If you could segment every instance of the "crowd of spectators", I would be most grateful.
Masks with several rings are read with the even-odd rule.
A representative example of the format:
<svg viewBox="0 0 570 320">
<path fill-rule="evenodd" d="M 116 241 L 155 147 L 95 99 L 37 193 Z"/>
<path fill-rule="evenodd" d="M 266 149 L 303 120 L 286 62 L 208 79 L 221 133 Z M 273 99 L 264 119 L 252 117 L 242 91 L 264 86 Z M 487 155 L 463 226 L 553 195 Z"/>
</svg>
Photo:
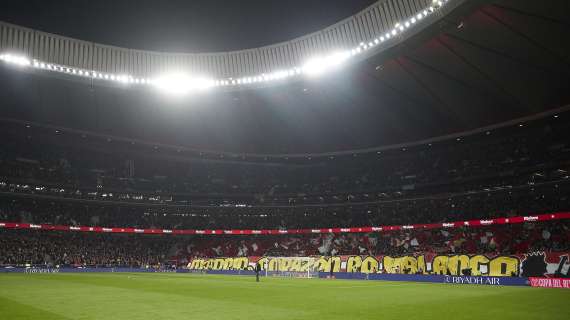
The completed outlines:
<svg viewBox="0 0 570 320">
<path fill-rule="evenodd" d="M 0 130 L 7 138 L 0 152 L 0 221 L 58 225 L 179 229 L 287 229 L 372 226 L 446 222 L 568 211 L 570 204 L 570 121 L 553 118 L 501 130 L 439 142 L 382 151 L 334 156 L 323 156 L 292 161 L 283 158 L 251 161 L 239 159 L 200 159 L 156 153 L 147 154 L 133 144 L 130 151 L 120 152 L 87 143 L 54 144 L 37 142 L 29 136 Z M 361 234 L 231 238 L 154 237 L 0 230 L 0 263 L 44 263 L 70 265 L 139 266 L 157 265 L 174 258 L 178 261 L 194 256 L 353 254 L 400 254 L 434 251 L 446 253 L 467 252 L 517 253 L 532 250 L 568 250 L 568 222 L 552 224 L 531 224 L 473 229 L 410 231 L 365 235 Z"/>
<path fill-rule="evenodd" d="M 169 245 L 173 243 L 173 239 L 163 238 L 138 237 L 127 235 L 119 235 L 87 234 L 52 232 L 22 231 L 2 230 L 0 236 L 0 265 L 22 266 L 29 265 L 64 266 L 78 267 L 83 266 L 110 267 L 141 267 L 145 268 L 156 267 L 166 261 L 169 253 Z"/>
<path fill-rule="evenodd" d="M 527 186 L 519 188 L 492 190 L 475 193 L 448 194 L 416 198 L 406 198 L 357 204 L 301 206 L 287 207 L 204 207 L 129 205 L 117 205 L 104 202 L 95 203 L 75 202 L 63 200 L 16 198 L 9 196 L 0 197 L 0 221 L 59 225 L 82 226 L 121 227 L 176 229 L 291 229 L 374 226 L 450 222 L 467 220 L 519 216 L 566 211 L 570 206 L 570 181 L 564 183 Z"/>
<path fill-rule="evenodd" d="M 482 133 L 473 137 L 468 136 L 447 141 L 362 154 L 316 157 L 290 163 L 282 158 L 252 161 L 239 161 L 224 158 L 213 160 L 166 156 L 159 152 L 146 153 L 143 145 L 131 152 L 107 151 L 84 142 L 68 145 L 46 144 L 16 136 L 5 144 L 0 152 L 0 188 L 14 192 L 106 201 L 141 202 L 159 204 L 185 204 L 214 206 L 233 205 L 283 205 L 358 202 L 374 200 L 397 199 L 403 196 L 421 196 L 438 193 L 454 193 L 541 183 L 569 179 L 570 171 L 570 139 L 567 134 L 570 124 L 565 118 L 555 118 L 505 129 L 501 132 Z"/>
<path fill-rule="evenodd" d="M 570 248 L 570 225 L 567 221 L 559 223 L 531 223 L 474 228 L 393 231 L 382 233 L 360 234 L 332 234 L 285 236 L 265 236 L 249 237 L 244 240 L 229 237 L 203 238 L 191 242 L 185 253 L 200 257 L 226 257 L 254 255 L 292 256 L 333 255 L 385 255 L 396 256 L 433 253 L 442 254 L 476 254 L 501 255 L 521 254 L 538 251 L 567 252 Z"/>
<path fill-rule="evenodd" d="M 3 230 L 0 237 L 0 266 L 40 265 L 117 267 L 122 266 L 145 268 L 176 265 L 183 266 L 192 258 L 200 257 L 276 256 L 385 255 L 396 256 L 426 254 L 472 254 L 505 255 L 522 254 L 539 251 L 550 252 L 568 252 L 570 248 L 570 224 L 566 221 L 468 228 L 421 230 L 407 230 L 365 234 L 338 234 L 258 236 L 170 236 L 144 235 L 100 234 L 73 232 L 60 232 L 17 230 Z"/>
</svg>

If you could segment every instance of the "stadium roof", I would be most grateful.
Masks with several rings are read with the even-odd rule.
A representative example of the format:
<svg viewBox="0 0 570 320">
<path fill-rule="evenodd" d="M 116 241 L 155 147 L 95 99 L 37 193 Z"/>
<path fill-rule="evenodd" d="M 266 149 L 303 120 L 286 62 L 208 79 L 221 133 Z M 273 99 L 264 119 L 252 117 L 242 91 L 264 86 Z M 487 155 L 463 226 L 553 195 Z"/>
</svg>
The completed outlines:
<svg viewBox="0 0 570 320">
<path fill-rule="evenodd" d="M 74 76 L 65 72 L 44 72 L 40 70 L 20 70 L 9 65 L 2 66 L 0 98 L 5 102 L 1 117 L 45 123 L 88 131 L 212 150 L 251 153 L 291 153 L 345 151 L 413 141 L 477 128 L 557 108 L 568 104 L 570 93 L 568 80 L 570 43 L 564 41 L 570 25 L 567 0 L 556 0 L 545 3 L 502 0 L 492 1 L 472 1 L 448 0 L 449 8 L 435 12 L 421 28 L 411 28 L 391 42 L 369 48 L 368 43 L 356 43 L 364 51 L 351 63 L 322 77 L 301 77 L 275 82 L 279 85 L 247 87 L 200 93 L 182 99 L 167 97 L 139 87 L 126 87 L 122 84 L 99 83 L 96 79 Z M 310 50 L 298 55 L 297 59 L 274 60 L 280 63 L 295 61 L 300 63 L 310 56 Z M 365 10 L 375 10 L 389 1 L 380 1 Z M 360 21 L 361 13 L 343 21 Z M 221 77 L 227 76 L 228 69 L 218 69 Z M 358 42 L 356 37 L 346 39 L 346 44 Z M 431 5 L 431 1 L 411 1 L 418 4 Z M 379 30 L 380 26 L 369 20 L 373 30 Z M 384 32 L 369 39 L 375 41 Z M 42 33 L 31 30 L 33 37 Z M 0 47 L 7 48 L 5 40 Z M 26 52 L 35 56 L 35 50 Z M 322 35 L 318 32 L 307 37 Z M 254 69 L 260 66 L 249 64 Z"/>
</svg>

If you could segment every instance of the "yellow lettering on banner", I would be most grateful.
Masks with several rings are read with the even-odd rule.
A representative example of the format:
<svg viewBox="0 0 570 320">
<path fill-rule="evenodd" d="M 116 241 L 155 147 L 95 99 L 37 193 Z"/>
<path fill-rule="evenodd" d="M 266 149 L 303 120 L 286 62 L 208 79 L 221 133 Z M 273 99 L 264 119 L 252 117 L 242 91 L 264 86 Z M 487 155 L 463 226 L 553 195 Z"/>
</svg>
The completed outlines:
<svg viewBox="0 0 570 320">
<path fill-rule="evenodd" d="M 293 258 L 290 265 L 290 271 L 292 271 L 296 272 L 301 271 L 301 260 L 296 258 Z"/>
<path fill-rule="evenodd" d="M 500 256 L 495 258 L 490 261 L 489 272 L 489 276 L 509 276 L 513 273 L 518 275 L 519 265 L 519 259 L 514 257 L 504 256 Z"/>
<path fill-rule="evenodd" d="M 401 257 L 395 258 L 388 256 L 384 256 L 383 261 L 384 271 L 387 273 L 400 273 L 401 271 L 401 262 L 402 258 Z"/>
<path fill-rule="evenodd" d="M 222 270 L 223 268 L 225 259 L 221 258 L 215 258 L 217 259 L 213 259 L 212 262 L 211 269 L 214 270 Z"/>
<path fill-rule="evenodd" d="M 359 272 L 362 264 L 362 258 L 359 256 L 350 256 L 347 261 L 346 268 L 346 272 L 352 273 Z"/>
<path fill-rule="evenodd" d="M 447 274 L 447 270 L 448 262 L 449 258 L 446 256 L 436 256 L 433 260 L 432 266 L 433 272 L 433 273 L 438 274 Z"/>
<path fill-rule="evenodd" d="M 383 263 L 382 261 L 384 272 L 387 273 L 395 273 L 395 271 L 394 258 L 393 258 L 389 256 L 384 256 L 383 259 Z"/>
<path fill-rule="evenodd" d="M 428 272 L 426 268 L 425 256 L 421 255 L 417 257 L 417 270 L 421 270 L 422 274 L 428 274 Z"/>
<path fill-rule="evenodd" d="M 233 261 L 233 269 L 236 270 L 241 270 L 247 268 L 247 267 L 249 264 L 249 258 L 245 257 L 240 257 L 238 258 L 234 258 Z M 262 265 L 263 267 L 263 264 Z"/>
<path fill-rule="evenodd" d="M 470 258 L 470 260 L 469 264 L 471 268 L 472 276 L 478 276 L 487 275 L 489 272 L 489 260 L 486 256 L 480 255 L 475 255 Z M 486 266 L 485 270 L 482 270 L 486 272 L 481 272 L 481 268 L 482 266 Z"/>
<path fill-rule="evenodd" d="M 470 264 L 470 260 L 468 256 L 466 255 L 457 255 L 449 257 L 448 262 L 448 268 L 449 272 L 453 275 L 463 275 L 462 270 L 465 269 L 469 268 Z"/>
<path fill-rule="evenodd" d="M 303 260 L 299 260 L 300 266 L 299 271 L 301 272 L 305 272 L 309 270 L 309 268 L 311 268 L 313 267 L 312 262 L 304 259 Z"/>
<path fill-rule="evenodd" d="M 194 270 L 200 270 L 204 268 L 204 263 L 206 262 L 202 259 L 193 259 L 189 265 L 189 269 Z"/>
<path fill-rule="evenodd" d="M 278 267 L 279 265 L 279 271 L 290 271 L 290 270 L 292 263 L 292 259 L 288 258 L 278 258 L 279 262 Z"/>
<path fill-rule="evenodd" d="M 274 259 L 270 259 L 268 265 L 268 271 L 277 271 L 279 268 L 279 260 L 276 258 L 272 258 Z"/>
<path fill-rule="evenodd" d="M 233 258 L 225 258 L 224 261 L 222 268 L 222 270 L 233 270 Z"/>
<path fill-rule="evenodd" d="M 335 256 L 327 258 L 323 256 L 321 256 L 315 263 L 315 267 L 318 271 L 325 272 L 330 272 L 332 265 L 334 261 L 334 265 L 333 268 L 334 268 L 333 272 L 340 272 L 341 264 L 341 257 L 337 256 Z"/>
<path fill-rule="evenodd" d="M 408 274 L 413 274 L 417 273 L 418 268 L 417 267 L 417 261 L 415 257 L 409 256 L 405 256 L 401 258 L 400 263 L 400 272 L 403 273 L 406 269 Z"/>
<path fill-rule="evenodd" d="M 362 261 L 360 271 L 362 273 L 377 273 L 378 271 L 378 267 L 379 263 L 378 262 L 375 258 L 371 256 L 368 256 Z"/>
</svg>

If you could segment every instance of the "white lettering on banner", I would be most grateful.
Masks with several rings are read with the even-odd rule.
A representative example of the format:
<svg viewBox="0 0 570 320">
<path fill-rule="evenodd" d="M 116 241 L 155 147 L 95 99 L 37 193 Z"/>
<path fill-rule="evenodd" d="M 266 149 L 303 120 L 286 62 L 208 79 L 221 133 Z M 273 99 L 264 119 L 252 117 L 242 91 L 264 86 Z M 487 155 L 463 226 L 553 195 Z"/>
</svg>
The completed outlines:
<svg viewBox="0 0 570 320">
<path fill-rule="evenodd" d="M 134 232 L 137 233 L 144 233 L 144 229 L 134 229 Z"/>
<path fill-rule="evenodd" d="M 82 229 L 80 227 L 76 227 L 72 226 L 68 228 L 71 230 L 78 231 Z"/>
<path fill-rule="evenodd" d="M 196 234 L 205 234 L 205 231 L 203 230 L 196 230 Z"/>
<path fill-rule="evenodd" d="M 489 225 L 494 223 L 494 221 L 492 220 L 480 220 L 480 223 L 483 225 Z"/>
<path fill-rule="evenodd" d="M 232 231 L 230 230 L 224 230 L 224 233 L 227 234 L 232 234 Z"/>
<path fill-rule="evenodd" d="M 570 279 L 560 278 L 536 278 L 532 277 L 528 279 L 530 279 L 530 283 L 532 287 L 558 288 L 563 288 L 570 289 Z"/>
<path fill-rule="evenodd" d="M 372 227 L 372 231 L 382 231 L 382 228 L 380 227 Z"/>
<path fill-rule="evenodd" d="M 414 229 L 414 226 L 410 225 L 405 225 L 401 227 L 404 229 Z"/>
<path fill-rule="evenodd" d="M 103 228 L 102 231 L 105 232 L 112 232 L 112 229 L 110 228 Z"/>
<path fill-rule="evenodd" d="M 341 232 L 350 232 L 350 229 L 348 228 L 341 228 Z"/>
<path fill-rule="evenodd" d="M 491 285 L 500 285 L 500 278 L 498 277 L 486 277 L 466 276 L 445 276 L 444 281 L 444 283 L 465 284 L 470 284 Z"/>
<path fill-rule="evenodd" d="M 279 233 L 284 234 L 288 233 L 288 231 L 286 230 L 279 230 Z"/>
<path fill-rule="evenodd" d="M 314 233 L 319 233 L 322 232 L 318 229 L 312 229 L 311 232 Z"/>
<path fill-rule="evenodd" d="M 212 234 L 216 234 L 216 230 L 212 230 L 211 233 Z M 242 232 L 243 232 L 243 231 L 242 230 Z"/>
<path fill-rule="evenodd" d="M 41 225 L 34 224 L 30 224 L 30 228 L 39 229 L 41 229 Z"/>
<path fill-rule="evenodd" d="M 172 230 L 165 229 L 161 230 L 164 232 L 162 233 L 172 233 Z"/>
<path fill-rule="evenodd" d="M 536 221 L 538 220 L 538 216 L 527 216 L 522 218 L 524 219 L 522 220 L 527 221 Z"/>
<path fill-rule="evenodd" d="M 260 234 L 263 233 L 259 230 L 252 230 L 252 233 L 255 234 Z"/>
<path fill-rule="evenodd" d="M 92 231 L 95 229 L 93 227 L 88 227 L 90 228 L 87 230 Z"/>
<path fill-rule="evenodd" d="M 24 272 L 25 273 L 58 273 L 59 269 L 40 268 L 26 268 Z"/>
<path fill-rule="evenodd" d="M 445 227 L 453 227 L 456 225 L 453 223 L 443 223 L 442 226 Z"/>
<path fill-rule="evenodd" d="M 4 227 L 5 225 L 5 223 L 0 223 L 0 227 Z"/>
</svg>

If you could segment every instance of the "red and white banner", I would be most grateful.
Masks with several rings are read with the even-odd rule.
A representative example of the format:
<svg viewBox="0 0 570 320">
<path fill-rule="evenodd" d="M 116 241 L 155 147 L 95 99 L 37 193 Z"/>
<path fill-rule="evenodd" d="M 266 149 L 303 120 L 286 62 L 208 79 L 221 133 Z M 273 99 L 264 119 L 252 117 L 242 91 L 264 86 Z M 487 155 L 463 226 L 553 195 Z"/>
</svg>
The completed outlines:
<svg viewBox="0 0 570 320">
<path fill-rule="evenodd" d="M 544 278 L 530 277 L 529 280 L 531 286 L 533 287 L 556 288 L 561 288 L 570 289 L 570 278 Z"/>
<path fill-rule="evenodd" d="M 488 219 L 451 222 L 444 223 L 420 224 L 393 226 L 356 227 L 336 228 L 306 229 L 290 229 L 286 230 L 276 229 L 252 230 L 253 229 L 212 229 L 204 230 L 188 229 L 184 230 L 178 229 L 142 229 L 122 227 L 109 228 L 105 227 L 69 226 L 42 224 L 34 224 L 7 222 L 0 222 L 0 228 L 17 229 L 28 229 L 62 231 L 74 231 L 104 233 L 131 233 L 154 234 L 179 235 L 191 235 L 195 234 L 208 235 L 260 235 L 307 234 L 336 233 L 362 233 L 385 232 L 401 230 L 420 229 L 420 230 L 487 226 L 492 225 L 515 224 L 527 222 L 548 221 L 555 220 L 570 219 L 570 212 L 558 212 L 560 213 L 542 214 L 538 215 Z"/>
</svg>

